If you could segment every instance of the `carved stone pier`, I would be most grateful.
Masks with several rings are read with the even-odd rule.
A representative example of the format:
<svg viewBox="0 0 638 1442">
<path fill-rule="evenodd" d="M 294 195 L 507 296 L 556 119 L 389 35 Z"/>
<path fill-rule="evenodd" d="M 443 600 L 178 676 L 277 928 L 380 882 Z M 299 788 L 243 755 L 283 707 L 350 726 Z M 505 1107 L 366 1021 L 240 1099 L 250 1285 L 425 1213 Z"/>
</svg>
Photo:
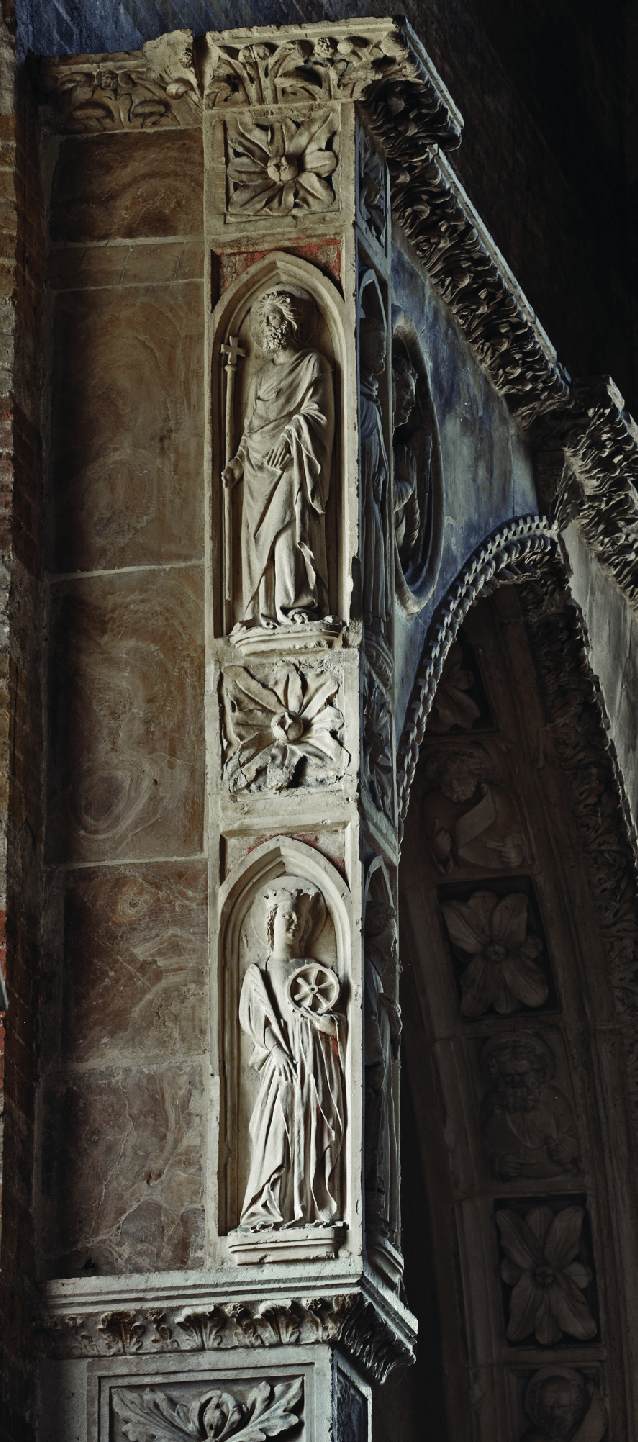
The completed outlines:
<svg viewBox="0 0 638 1442">
<path fill-rule="evenodd" d="M 153 130 L 154 144 L 179 136 L 182 156 L 204 153 L 201 224 L 174 262 L 180 268 L 203 246 L 203 442 L 206 510 L 200 521 L 205 568 L 207 802 L 203 832 L 209 884 L 209 977 L 195 1004 L 210 1017 L 207 1083 L 203 1099 L 206 1177 L 201 1265 L 153 1272 L 70 1261 L 65 1279 L 50 1281 L 41 1325 L 43 1393 L 53 1438 L 152 1439 L 292 1435 L 317 1442 L 336 1436 L 363 1442 L 370 1436 L 370 1384 L 412 1359 L 416 1324 L 401 1300 L 397 878 L 398 846 L 393 701 L 395 596 L 409 615 L 418 613 L 432 589 L 441 546 L 440 447 L 418 335 L 392 298 L 389 151 L 398 175 L 408 150 L 457 142 L 460 117 L 408 26 L 383 20 L 211 35 L 194 46 L 185 31 L 165 36 L 135 54 L 52 61 L 41 71 L 45 123 L 56 136 Z"/>
</svg>

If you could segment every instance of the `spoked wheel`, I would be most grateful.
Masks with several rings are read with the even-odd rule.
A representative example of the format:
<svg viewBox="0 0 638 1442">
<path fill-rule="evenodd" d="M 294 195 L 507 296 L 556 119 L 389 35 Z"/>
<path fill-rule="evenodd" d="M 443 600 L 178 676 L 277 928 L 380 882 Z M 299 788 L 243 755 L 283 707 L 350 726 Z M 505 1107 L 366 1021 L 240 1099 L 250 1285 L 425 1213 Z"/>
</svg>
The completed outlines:
<svg viewBox="0 0 638 1442">
<path fill-rule="evenodd" d="M 338 977 L 333 970 L 318 962 L 308 962 L 294 972 L 288 984 L 288 994 L 291 1002 L 295 1007 L 321 1015 L 332 1010 L 338 999 L 340 987 Z"/>
</svg>

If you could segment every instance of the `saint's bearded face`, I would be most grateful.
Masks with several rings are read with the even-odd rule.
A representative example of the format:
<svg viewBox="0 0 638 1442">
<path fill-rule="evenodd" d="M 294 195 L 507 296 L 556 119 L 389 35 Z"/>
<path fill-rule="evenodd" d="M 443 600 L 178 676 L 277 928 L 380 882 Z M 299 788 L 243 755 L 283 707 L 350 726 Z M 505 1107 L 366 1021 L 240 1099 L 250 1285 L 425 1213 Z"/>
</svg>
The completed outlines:
<svg viewBox="0 0 638 1442">
<path fill-rule="evenodd" d="M 464 758 L 450 757 L 441 772 L 440 783 L 441 792 L 450 800 L 458 804 L 470 801 L 474 796 L 477 789 L 479 779 L 473 766 L 467 764 Z"/>
<path fill-rule="evenodd" d="M 276 355 L 284 348 L 293 344 L 296 332 L 294 322 L 278 308 L 274 306 L 264 312 L 261 331 L 261 342 L 262 348 L 268 355 Z"/>
<path fill-rule="evenodd" d="M 545 1077 L 544 1073 L 535 1068 L 529 1058 L 522 1056 L 505 1056 L 499 1059 L 495 1088 L 499 1102 L 509 1112 L 530 1112 L 541 1102 Z"/>
<path fill-rule="evenodd" d="M 541 1405 L 538 1409 L 541 1419 L 550 1439 L 568 1439 L 583 1416 L 585 1401 L 579 1390 L 566 1379 L 556 1377 L 547 1379 L 543 1387 L 541 1397 Z"/>
</svg>

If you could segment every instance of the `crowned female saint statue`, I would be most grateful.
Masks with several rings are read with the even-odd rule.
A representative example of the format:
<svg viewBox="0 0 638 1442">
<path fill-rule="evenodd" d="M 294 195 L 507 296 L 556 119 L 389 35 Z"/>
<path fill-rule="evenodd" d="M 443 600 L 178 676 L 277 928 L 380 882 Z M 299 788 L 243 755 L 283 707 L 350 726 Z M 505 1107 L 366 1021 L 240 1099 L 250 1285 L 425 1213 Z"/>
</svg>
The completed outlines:
<svg viewBox="0 0 638 1442">
<path fill-rule="evenodd" d="M 265 291 L 252 308 L 250 323 L 255 342 L 266 357 L 249 384 L 241 438 L 235 454 L 221 475 L 227 489 L 243 483 L 240 545 L 242 596 L 238 625 L 272 628 L 277 625 L 294 625 L 325 617 L 329 609 L 326 553 L 326 510 L 330 486 L 334 432 L 333 378 L 330 363 L 320 352 L 303 346 L 312 299 L 304 289 L 282 284 Z"/>
<path fill-rule="evenodd" d="M 240 1025 L 254 1045 L 250 1061 L 259 1075 L 259 1087 L 250 1120 L 250 1165 L 240 1223 L 242 1229 L 337 1223 L 341 1207 L 341 1153 L 344 1129 L 344 1083 L 342 1053 L 342 1018 L 333 1010 L 339 998 L 339 980 L 332 968 L 309 958 L 306 947 L 325 921 L 325 902 L 318 888 L 301 876 L 284 876 L 264 891 L 266 932 L 270 952 L 264 962 L 250 964 L 244 976 L 239 1007 Z"/>
</svg>

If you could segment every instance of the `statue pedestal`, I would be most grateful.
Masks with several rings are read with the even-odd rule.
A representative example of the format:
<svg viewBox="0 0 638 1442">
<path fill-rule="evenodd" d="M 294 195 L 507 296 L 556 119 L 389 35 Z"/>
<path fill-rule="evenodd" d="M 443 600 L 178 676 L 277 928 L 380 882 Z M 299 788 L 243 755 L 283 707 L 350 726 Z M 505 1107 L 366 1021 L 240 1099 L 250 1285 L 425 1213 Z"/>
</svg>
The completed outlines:
<svg viewBox="0 0 638 1442">
<path fill-rule="evenodd" d="M 335 1257 L 345 1237 L 345 1224 L 330 1226 L 248 1229 L 238 1228 L 228 1236 L 228 1250 L 234 1261 L 241 1265 L 254 1265 L 267 1262 L 322 1261 Z"/>
</svg>

